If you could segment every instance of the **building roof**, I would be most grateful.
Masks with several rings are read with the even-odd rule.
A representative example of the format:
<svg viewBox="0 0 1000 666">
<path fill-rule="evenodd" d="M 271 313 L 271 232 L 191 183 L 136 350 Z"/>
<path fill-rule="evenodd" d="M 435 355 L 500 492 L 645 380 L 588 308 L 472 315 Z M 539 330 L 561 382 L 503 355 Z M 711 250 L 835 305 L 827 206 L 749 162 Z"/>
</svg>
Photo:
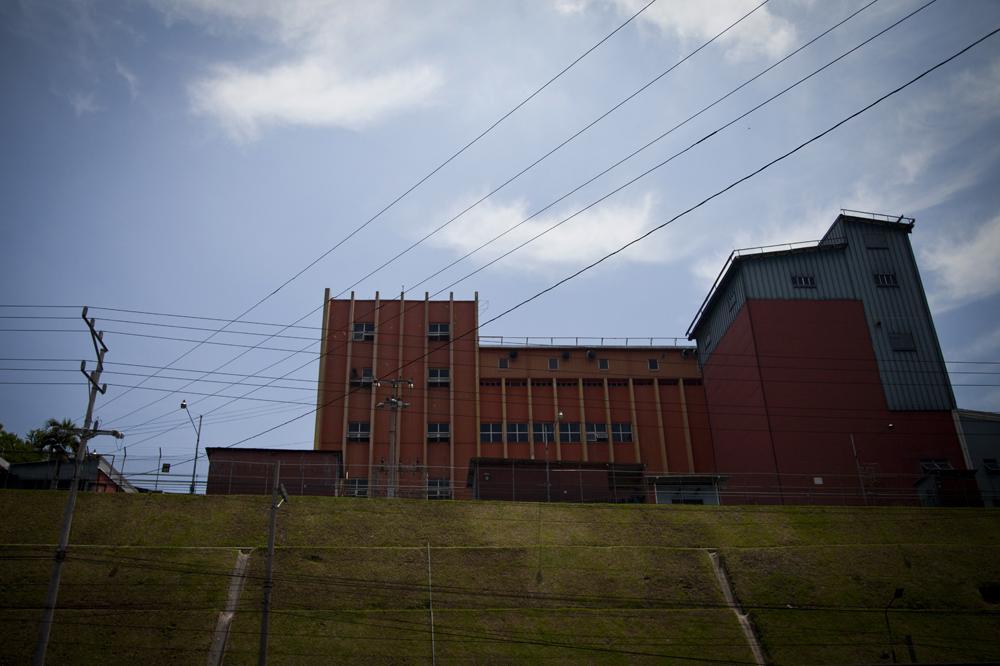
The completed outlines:
<svg viewBox="0 0 1000 666">
<path fill-rule="evenodd" d="M 839 215 L 821 239 L 735 249 L 729 255 L 688 328 L 687 333 L 688 340 L 693 340 L 699 327 L 707 314 L 714 307 L 719 295 L 725 291 L 724 287 L 739 271 L 747 261 L 768 260 L 773 257 L 843 250 L 846 246 L 846 241 L 843 237 L 832 234 L 844 222 L 859 223 L 883 227 L 911 234 L 916 219 L 900 216 L 895 216 L 842 209 Z"/>
</svg>

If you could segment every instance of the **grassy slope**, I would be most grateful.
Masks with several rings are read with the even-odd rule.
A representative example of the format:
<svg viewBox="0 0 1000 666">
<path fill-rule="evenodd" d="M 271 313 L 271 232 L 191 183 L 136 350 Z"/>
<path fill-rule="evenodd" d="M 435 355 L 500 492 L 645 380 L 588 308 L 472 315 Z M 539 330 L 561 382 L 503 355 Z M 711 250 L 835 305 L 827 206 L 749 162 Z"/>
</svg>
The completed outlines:
<svg viewBox="0 0 1000 666">
<path fill-rule="evenodd" d="M 751 611 L 770 657 L 779 663 L 878 663 L 888 648 L 881 609 L 897 586 L 907 590 L 890 617 L 900 662 L 908 659 L 902 636 L 911 634 L 920 661 L 1000 659 L 998 609 L 984 602 L 976 588 L 985 581 L 1000 581 L 1000 522 L 996 511 L 832 508 L 596 506 L 360 500 L 294 497 L 280 512 L 271 647 L 272 663 L 327 663 L 346 659 L 425 662 L 430 656 L 430 625 L 427 604 L 427 543 L 431 547 L 437 657 L 481 661 L 542 660 L 606 663 L 634 662 L 729 663 L 751 659 L 731 613 L 724 609 L 704 548 L 722 552 L 738 595 Z M 262 547 L 266 541 L 267 498 L 162 496 L 82 495 L 60 599 L 61 608 L 51 646 L 60 663 L 98 662 L 111 655 L 152 663 L 202 663 L 238 547 Z M 56 541 L 63 493 L 5 491 L 0 492 L 0 540 L 1 546 L 0 603 L 0 632 L 9 637 L 0 660 L 21 663 L 29 654 L 49 566 L 49 551 L 29 547 Z M 255 662 L 263 561 L 255 551 L 248 583 L 232 631 L 227 663 Z M 74 641 L 94 645 L 70 653 Z"/>
</svg>

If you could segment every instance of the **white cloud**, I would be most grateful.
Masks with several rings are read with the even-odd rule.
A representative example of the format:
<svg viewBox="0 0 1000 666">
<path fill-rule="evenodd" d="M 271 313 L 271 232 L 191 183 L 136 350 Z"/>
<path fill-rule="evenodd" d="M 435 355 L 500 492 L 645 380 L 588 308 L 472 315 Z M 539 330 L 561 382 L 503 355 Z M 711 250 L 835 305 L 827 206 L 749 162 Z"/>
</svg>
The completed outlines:
<svg viewBox="0 0 1000 666">
<path fill-rule="evenodd" d="M 215 74 L 194 84 L 190 91 L 195 111 L 218 119 L 235 139 L 255 139 L 262 124 L 293 124 L 319 126 L 327 125 L 353 129 L 361 129 L 401 110 L 426 104 L 435 90 L 441 85 L 442 77 L 437 69 L 426 65 L 409 67 L 367 77 L 349 77 L 317 59 L 309 59 L 258 71 L 253 71 L 230 67 L 219 67 Z"/>
<path fill-rule="evenodd" d="M 702 42 L 714 36 L 759 4 L 758 0 L 672 0 L 668 2 L 657 2 L 639 16 L 639 20 L 657 27 L 660 31 L 674 35 L 684 42 Z M 789 21 L 775 15 L 766 6 L 761 8 L 718 40 L 726 47 L 726 56 L 732 60 L 745 60 L 761 55 L 773 57 L 782 55 L 789 50 L 795 39 L 795 28 Z M 622 14 L 633 14 L 646 4 L 646 0 L 612 0 Z"/>
<path fill-rule="evenodd" d="M 629 203 L 606 205 L 583 213 L 531 243 L 496 265 L 508 271 L 545 271 L 552 268 L 563 269 L 569 266 L 577 267 L 593 261 L 625 244 L 659 222 L 653 219 L 655 196 L 648 192 Z M 528 203 L 523 200 L 506 203 L 495 203 L 488 200 L 465 215 L 460 223 L 447 228 L 431 242 L 461 255 L 469 252 L 525 219 L 530 214 Z M 664 230 L 633 246 L 620 255 L 616 259 L 640 263 L 666 263 L 689 253 L 693 247 L 682 237 L 671 236 Z M 501 240 L 504 252 L 523 243 L 567 217 L 571 210 L 535 218 L 513 230 Z M 486 263 L 487 255 L 476 254 L 478 264 Z M 488 256 L 492 258 L 504 253 L 494 249 Z M 457 205 L 455 212 L 465 207 Z"/>
<path fill-rule="evenodd" d="M 589 4 L 588 0 L 553 0 L 553 6 L 558 13 L 566 15 L 572 15 L 579 14 L 585 11 Z"/>
<path fill-rule="evenodd" d="M 138 79 L 134 72 L 132 71 L 119 61 L 115 61 L 115 65 L 117 74 L 126 82 L 132 99 L 135 100 L 138 94 Z"/>
<path fill-rule="evenodd" d="M 103 108 L 96 102 L 94 93 L 85 93 L 78 92 L 71 94 L 68 98 L 69 102 L 74 111 L 75 115 L 79 117 L 89 113 L 95 113 Z"/>
<path fill-rule="evenodd" d="M 331 126 L 359 130 L 399 112 L 432 104 L 445 76 L 440 66 L 413 55 L 413 44 L 426 37 L 441 9 L 407 10 L 407 6 L 379 0 L 354 3 L 331 0 L 288 0 L 283 2 L 230 0 L 171 0 L 161 6 L 169 22 L 188 21 L 211 33 L 249 35 L 277 47 L 266 60 L 249 63 L 216 63 L 206 74 L 189 86 L 193 111 L 216 119 L 235 140 L 253 140 L 265 125 Z M 404 22 L 406 31 L 397 29 Z"/>
<path fill-rule="evenodd" d="M 950 238 L 945 242 L 934 244 L 922 252 L 921 258 L 923 265 L 936 274 L 935 287 L 928 297 L 933 310 L 940 312 L 949 310 L 968 302 L 994 294 L 1000 289 L 1000 262 L 996 261 L 1000 254 L 1000 215 L 982 225 L 964 238 Z"/>
</svg>

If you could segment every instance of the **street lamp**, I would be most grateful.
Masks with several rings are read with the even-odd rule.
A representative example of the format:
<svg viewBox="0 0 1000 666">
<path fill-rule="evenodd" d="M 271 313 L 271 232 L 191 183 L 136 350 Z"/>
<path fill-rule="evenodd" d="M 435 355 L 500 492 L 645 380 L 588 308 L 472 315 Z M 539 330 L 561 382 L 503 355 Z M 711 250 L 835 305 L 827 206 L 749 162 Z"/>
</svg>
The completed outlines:
<svg viewBox="0 0 1000 666">
<path fill-rule="evenodd" d="M 891 659 L 891 663 L 897 663 L 897 659 L 894 647 L 894 643 L 889 620 L 889 610 L 892 606 L 894 602 L 902 597 L 904 593 L 904 588 L 898 587 L 895 588 L 893 596 L 885 607 L 884 612 L 884 616 L 887 632 L 887 637 L 889 642 Z"/>
<path fill-rule="evenodd" d="M 192 426 L 196 432 L 196 442 L 195 453 L 193 461 L 192 477 L 190 487 L 190 494 L 195 494 L 196 472 L 200 443 L 200 436 L 202 421 L 202 415 L 199 415 L 198 423 L 196 427 L 193 418 L 190 413 L 186 400 L 181 401 L 180 408 L 185 411 L 188 416 Z"/>
</svg>

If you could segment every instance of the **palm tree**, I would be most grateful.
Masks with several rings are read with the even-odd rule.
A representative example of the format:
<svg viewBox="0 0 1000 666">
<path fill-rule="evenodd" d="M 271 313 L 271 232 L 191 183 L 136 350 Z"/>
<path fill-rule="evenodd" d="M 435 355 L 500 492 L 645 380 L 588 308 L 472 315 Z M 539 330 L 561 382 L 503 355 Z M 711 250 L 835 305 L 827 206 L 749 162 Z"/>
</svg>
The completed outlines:
<svg viewBox="0 0 1000 666">
<path fill-rule="evenodd" d="M 45 453 L 50 461 L 54 455 L 56 462 L 51 488 L 58 488 L 61 463 L 75 455 L 79 442 L 78 429 L 75 423 L 69 419 L 58 420 L 51 418 L 47 420 L 44 428 L 31 430 L 26 437 L 29 443 L 41 453 Z"/>
</svg>

